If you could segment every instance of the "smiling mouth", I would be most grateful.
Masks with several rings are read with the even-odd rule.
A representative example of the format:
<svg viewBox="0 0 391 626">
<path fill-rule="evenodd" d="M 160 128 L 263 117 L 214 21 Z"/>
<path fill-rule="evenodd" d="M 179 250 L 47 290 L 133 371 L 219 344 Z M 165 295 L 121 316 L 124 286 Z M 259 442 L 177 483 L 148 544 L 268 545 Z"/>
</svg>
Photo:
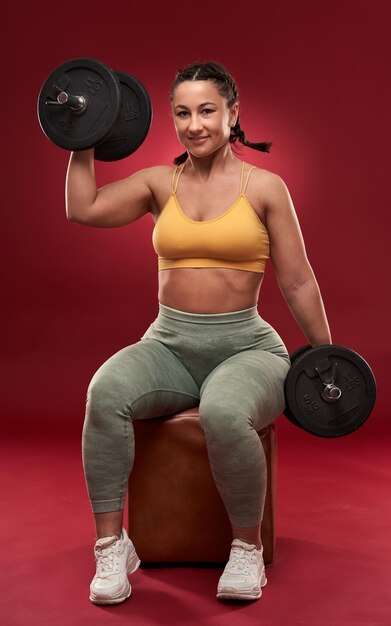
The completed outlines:
<svg viewBox="0 0 391 626">
<path fill-rule="evenodd" d="M 207 139 L 208 137 L 207 136 L 203 137 L 193 137 L 195 138 L 189 137 L 189 140 L 197 142 L 198 141 L 202 141 Z"/>
</svg>

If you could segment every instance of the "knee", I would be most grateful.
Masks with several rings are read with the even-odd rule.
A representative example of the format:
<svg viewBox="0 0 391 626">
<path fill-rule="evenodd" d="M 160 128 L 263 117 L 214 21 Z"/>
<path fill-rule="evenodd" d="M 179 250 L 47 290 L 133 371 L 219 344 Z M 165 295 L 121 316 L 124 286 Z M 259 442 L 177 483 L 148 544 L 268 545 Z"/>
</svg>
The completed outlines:
<svg viewBox="0 0 391 626">
<path fill-rule="evenodd" d="M 114 408 L 118 409 L 121 404 L 121 399 L 123 396 L 123 385 L 119 377 L 113 372 L 104 368 L 100 368 L 94 375 L 89 384 L 86 397 L 87 407 L 87 411 L 91 414 L 109 413 Z"/>
<path fill-rule="evenodd" d="M 206 398 L 201 400 L 199 408 L 199 417 L 202 430 L 207 438 L 220 440 L 223 439 L 227 442 L 236 441 L 241 437 L 245 431 L 251 429 L 252 425 L 251 417 L 243 411 L 229 403 L 225 402 L 223 398 L 216 399 Z"/>
</svg>

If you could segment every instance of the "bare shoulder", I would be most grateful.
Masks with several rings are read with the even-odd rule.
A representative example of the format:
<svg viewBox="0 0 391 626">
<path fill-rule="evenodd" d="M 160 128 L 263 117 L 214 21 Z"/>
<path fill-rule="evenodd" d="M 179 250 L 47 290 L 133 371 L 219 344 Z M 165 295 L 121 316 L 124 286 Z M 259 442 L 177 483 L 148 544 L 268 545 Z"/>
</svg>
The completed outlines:
<svg viewBox="0 0 391 626">
<path fill-rule="evenodd" d="M 288 189 L 283 179 L 276 173 L 266 169 L 255 167 L 251 172 L 246 194 L 250 203 L 254 208 L 261 220 L 266 222 L 268 216 L 271 212 L 287 210 L 292 210 L 293 206 Z"/>
<path fill-rule="evenodd" d="M 136 174 L 142 176 L 151 193 L 150 209 L 151 213 L 155 216 L 159 214 L 162 207 L 167 200 L 171 192 L 173 175 L 175 170 L 175 166 L 157 165 L 139 171 Z"/>
<path fill-rule="evenodd" d="M 153 187 L 158 184 L 163 182 L 171 177 L 175 169 L 175 167 L 164 165 L 156 165 L 138 171 L 136 174 L 142 175 L 147 183 Z"/>
<path fill-rule="evenodd" d="M 251 188 L 264 200 L 268 199 L 270 200 L 274 197 L 287 192 L 287 187 L 283 179 L 276 173 L 266 169 L 255 167 L 251 173 Z"/>
</svg>

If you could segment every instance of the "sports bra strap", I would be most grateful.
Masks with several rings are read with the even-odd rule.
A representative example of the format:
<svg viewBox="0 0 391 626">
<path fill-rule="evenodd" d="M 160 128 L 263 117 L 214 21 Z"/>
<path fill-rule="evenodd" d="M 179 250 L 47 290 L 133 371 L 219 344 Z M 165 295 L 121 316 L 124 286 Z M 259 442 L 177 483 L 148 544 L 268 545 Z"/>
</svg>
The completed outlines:
<svg viewBox="0 0 391 626">
<path fill-rule="evenodd" d="M 172 193 L 176 193 L 180 176 L 184 169 L 186 162 L 183 163 L 183 164 L 176 167 L 173 174 L 172 181 Z M 240 186 L 240 194 L 245 194 L 251 173 L 255 166 L 250 167 L 248 171 L 244 186 L 243 185 L 244 176 L 245 162 L 242 162 L 242 168 Z"/>
<path fill-rule="evenodd" d="M 242 162 L 242 169 L 241 173 L 240 188 L 239 192 L 241 195 L 242 191 L 243 184 L 244 172 L 245 162 Z"/>
<path fill-rule="evenodd" d="M 182 166 L 177 166 L 174 171 L 172 181 L 172 193 L 174 193 L 175 194 L 177 189 L 179 178 L 184 168 L 186 162 L 181 165 Z"/>
<path fill-rule="evenodd" d="M 245 183 L 243 189 L 241 187 L 241 193 L 244 194 L 246 193 L 247 186 L 249 181 L 250 175 L 252 171 L 252 170 L 256 168 L 256 166 L 252 166 L 248 171 Z"/>
</svg>

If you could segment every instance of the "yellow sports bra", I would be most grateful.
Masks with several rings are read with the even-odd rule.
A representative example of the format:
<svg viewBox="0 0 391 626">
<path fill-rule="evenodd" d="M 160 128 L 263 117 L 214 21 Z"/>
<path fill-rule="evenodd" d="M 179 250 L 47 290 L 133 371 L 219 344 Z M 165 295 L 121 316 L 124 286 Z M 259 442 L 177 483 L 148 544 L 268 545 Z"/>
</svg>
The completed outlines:
<svg viewBox="0 0 391 626">
<path fill-rule="evenodd" d="M 214 219 L 203 221 L 192 220 L 183 213 L 176 195 L 179 178 L 187 162 L 176 168 L 173 175 L 171 193 L 155 225 L 152 236 L 153 246 L 158 256 L 158 270 L 189 267 L 195 268 L 212 267 L 230 268 L 261 273 L 264 272 L 266 262 L 270 255 L 269 237 L 265 227 L 246 198 L 245 194 L 251 171 L 256 167 L 250 167 L 244 186 L 244 161 L 242 167 L 239 197 L 226 211 Z"/>
</svg>

